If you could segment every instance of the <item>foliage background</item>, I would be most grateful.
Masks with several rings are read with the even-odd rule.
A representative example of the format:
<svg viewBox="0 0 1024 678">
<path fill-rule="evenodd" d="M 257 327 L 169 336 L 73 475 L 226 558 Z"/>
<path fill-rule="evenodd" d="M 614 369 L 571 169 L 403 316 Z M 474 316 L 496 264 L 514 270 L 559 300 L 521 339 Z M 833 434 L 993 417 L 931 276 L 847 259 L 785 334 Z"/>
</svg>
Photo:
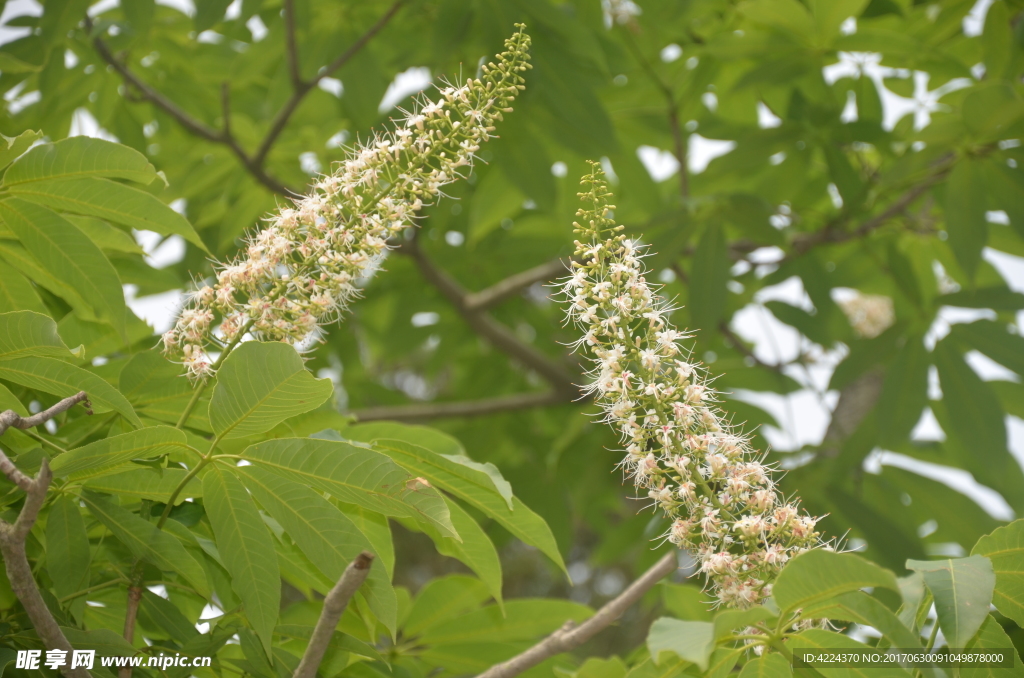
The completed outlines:
<svg viewBox="0 0 1024 678">
<path fill-rule="evenodd" d="M 341 327 L 310 355 L 309 368 L 336 381 L 336 409 L 362 420 L 391 419 L 425 422 L 458 438 L 474 459 L 496 463 L 522 500 L 546 519 L 577 582 L 572 589 L 552 565 L 492 524 L 486 530 L 501 549 L 506 597 L 557 596 L 598 605 L 660 555 L 651 540 L 664 529 L 621 485 L 611 432 L 588 421 L 588 404 L 571 401 L 579 367 L 562 346 L 572 340 L 546 287 L 571 249 L 570 226 L 585 158 L 601 158 L 615 172 L 619 219 L 652 245 L 651 271 L 682 304 L 676 322 L 698 330 L 698 353 L 734 395 L 728 406 L 789 471 L 784 487 L 800 496 L 830 534 L 848 534 L 865 556 L 902 573 L 906 558 L 967 553 L 978 538 L 1024 508 L 1024 475 L 1008 434 L 1024 415 L 1020 280 L 1006 279 L 1024 254 L 1021 73 L 1024 68 L 1022 3 L 900 0 L 641 2 L 642 14 L 611 26 L 597 0 L 413 0 L 397 3 L 296 0 L 297 69 L 304 83 L 350 49 L 350 59 L 297 99 L 279 1 L 196 0 L 195 5 L 61 0 L 44 4 L 5 2 L 4 23 L 18 38 L 0 47 L 0 87 L 5 93 L 4 135 L 41 129 L 51 141 L 88 130 L 142 151 L 167 178 L 146 188 L 186 215 L 216 257 L 231 257 L 244 230 L 344 154 L 342 146 L 392 117 L 395 75 L 471 73 L 519 20 L 527 23 L 534 40 L 534 66 L 525 95 L 482 154 L 489 161 L 427 213 L 419 240 L 422 257 L 394 253 Z M 211 271 L 204 252 L 178 238 L 137 234 L 153 257 L 122 241 L 103 245 L 124 286 L 166 314 L 180 290 Z M 396 527 L 396 582 L 414 591 L 438 575 L 466 569 L 437 553 L 427 537 Z M 837 304 L 853 292 L 891 298 L 894 323 L 875 338 L 859 335 Z M 643 640 L 648 625 L 633 617 L 594 644 L 621 652 Z M 87 347 L 92 371 L 114 381 L 122 352 L 99 338 Z M 63 300 L 37 286 L 41 306 L 58 321 L 71 309 Z M 486 307 L 473 294 L 512 279 L 511 292 Z M 262 158 L 258 150 L 291 100 L 297 103 Z M 150 348 L 153 333 L 132 321 L 133 349 Z M 441 403 L 467 403 L 479 416 L 445 416 Z M 131 85 L 104 57 L 103 49 L 149 88 Z M 705 163 L 712 148 L 706 140 L 731 141 L 732 150 Z M 936 466 L 955 470 L 956 488 L 934 480 Z M 387 22 L 363 44 L 360 38 L 386 15 Z M 80 20 L 88 8 L 92 33 Z"/>
</svg>

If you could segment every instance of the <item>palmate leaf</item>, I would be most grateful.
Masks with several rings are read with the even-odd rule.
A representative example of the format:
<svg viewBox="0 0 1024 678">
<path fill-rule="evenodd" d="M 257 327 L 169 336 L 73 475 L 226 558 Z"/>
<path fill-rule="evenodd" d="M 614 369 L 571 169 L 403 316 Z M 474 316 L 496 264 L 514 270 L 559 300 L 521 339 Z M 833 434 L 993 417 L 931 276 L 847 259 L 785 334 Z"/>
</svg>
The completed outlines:
<svg viewBox="0 0 1024 678">
<path fill-rule="evenodd" d="M 899 587 L 895 575 L 890 571 L 853 554 L 828 551 L 818 549 L 806 552 L 792 559 L 781 572 L 773 588 L 773 597 L 783 611 L 806 607 L 816 602 L 828 599 L 843 593 L 867 587 L 882 587 L 899 592 Z"/>
<path fill-rule="evenodd" d="M 497 521 L 512 534 L 524 542 L 539 549 L 564 571 L 565 567 L 555 539 L 546 522 L 518 499 L 513 496 L 511 509 L 490 475 L 463 463 L 459 463 L 444 455 L 437 454 L 425 448 L 400 440 L 377 439 L 373 441 L 374 448 L 386 454 L 401 466 L 458 497 Z"/>
<path fill-rule="evenodd" d="M 49 316 L 30 311 L 18 311 L 9 313 L 0 313 L 0 361 L 13 358 L 32 356 L 45 356 L 61 358 L 70 358 L 72 354 L 59 336 L 56 323 Z"/>
<path fill-rule="evenodd" d="M 128 401 L 115 389 L 100 377 L 83 369 L 54 358 L 40 357 L 28 357 L 0 361 L 0 378 L 32 389 L 62 397 L 68 397 L 82 391 L 86 392 L 96 412 L 114 411 L 120 414 L 134 426 L 141 428 L 143 424 Z"/>
<path fill-rule="evenodd" d="M 277 342 L 247 342 L 236 348 L 226 360 L 218 373 L 217 382 L 210 404 L 210 420 L 214 431 L 219 437 L 228 438 L 242 437 L 265 432 L 288 418 L 314 409 L 326 401 L 333 392 L 333 384 L 329 378 L 317 379 L 305 369 L 301 356 L 291 345 Z"/>
<path fill-rule="evenodd" d="M 249 466 L 240 468 L 240 478 L 261 506 L 279 523 L 307 557 L 330 581 L 338 581 L 347 566 L 363 550 L 374 552 L 369 542 L 346 516 L 329 502 L 307 486 L 299 484 L 258 466 Z M 375 557 L 368 578 L 359 591 L 365 597 L 372 612 L 394 636 L 397 630 L 397 599 L 383 564 Z"/>
<path fill-rule="evenodd" d="M 376 451 L 342 442 L 313 439 L 277 439 L 250 446 L 242 453 L 245 459 L 294 481 L 324 492 L 343 502 L 355 504 L 384 515 L 411 518 L 435 524 L 445 533 L 457 538 L 458 534 L 451 522 L 447 506 L 435 488 L 424 486 L 387 456 Z"/>
<path fill-rule="evenodd" d="M 950 647 L 964 648 L 987 618 L 996 580 L 991 561 L 986 556 L 976 555 L 964 558 L 929 561 L 907 560 L 907 568 L 921 573 L 934 598 L 938 622 Z"/>
<path fill-rule="evenodd" d="M 29 201 L 63 211 L 95 217 L 136 229 L 153 231 L 165 235 L 179 235 L 207 253 L 206 247 L 188 220 L 152 195 L 136 188 L 107 179 L 93 176 L 75 178 L 45 179 L 14 185 L 9 189 L 12 194 Z"/>
<path fill-rule="evenodd" d="M 204 569 L 186 550 L 179 540 L 168 533 L 157 529 L 154 524 L 117 505 L 102 495 L 84 492 L 81 496 L 89 510 L 110 532 L 130 550 L 135 557 L 147 561 L 165 572 L 178 572 L 202 597 L 209 598 L 210 589 Z"/>
<path fill-rule="evenodd" d="M 55 212 L 45 207 L 15 198 L 0 201 L 0 216 L 10 230 L 14 232 L 25 248 L 43 267 L 55 273 L 65 282 L 76 289 L 92 307 L 99 318 L 111 324 L 126 339 L 126 307 L 120 280 L 115 269 L 98 247 L 75 226 Z"/>
<path fill-rule="evenodd" d="M 8 187 L 18 184 L 46 179 L 71 178 L 85 176 L 94 176 L 129 180 L 148 185 L 158 176 L 155 169 L 145 156 L 130 147 L 93 137 L 77 136 L 61 140 L 54 143 L 38 145 L 17 159 L 4 173 L 3 184 Z"/>
<path fill-rule="evenodd" d="M 214 533 L 220 556 L 231 578 L 231 586 L 244 605 L 246 618 L 258 635 L 268 655 L 272 652 L 272 634 L 278 618 L 281 593 L 280 571 L 274 553 L 274 541 L 252 499 L 239 479 L 230 471 L 214 465 L 203 476 L 204 505 Z"/>
<path fill-rule="evenodd" d="M 1019 519 L 994 531 L 978 540 L 971 552 L 972 555 L 987 556 L 990 560 L 996 577 L 992 601 L 1000 612 L 1024 628 L 1024 519 Z"/>
<path fill-rule="evenodd" d="M 93 443 L 71 450 L 55 458 L 51 466 L 55 477 L 68 479 L 74 481 L 83 481 L 112 473 L 122 469 L 134 459 L 155 458 L 172 452 L 194 450 L 188 446 L 185 434 L 180 430 L 167 426 L 153 426 L 99 440 Z"/>
</svg>

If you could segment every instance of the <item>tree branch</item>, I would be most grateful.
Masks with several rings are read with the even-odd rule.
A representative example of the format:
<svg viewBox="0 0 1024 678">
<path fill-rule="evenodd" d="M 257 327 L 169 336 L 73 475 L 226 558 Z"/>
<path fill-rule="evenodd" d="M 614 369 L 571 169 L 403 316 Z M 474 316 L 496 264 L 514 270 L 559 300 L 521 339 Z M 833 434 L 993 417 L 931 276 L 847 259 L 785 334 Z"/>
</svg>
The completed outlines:
<svg viewBox="0 0 1024 678">
<path fill-rule="evenodd" d="M 406 405 L 373 407 L 356 410 L 350 413 L 361 423 L 373 421 L 385 420 L 409 422 L 449 417 L 472 417 L 566 403 L 566 399 L 561 393 L 553 392 L 508 395 L 480 400 L 453 402 L 435 402 Z"/>
<path fill-rule="evenodd" d="M 289 41 L 290 68 L 293 85 L 293 94 L 275 117 L 268 132 L 253 157 L 255 163 L 262 166 L 270 150 L 286 126 L 290 118 L 309 91 L 316 87 L 322 79 L 329 76 L 344 65 L 354 56 L 378 33 L 387 25 L 406 0 L 396 0 L 377 22 L 372 26 L 345 51 L 308 81 L 302 80 L 299 71 L 299 63 L 294 31 L 294 16 L 291 10 L 292 1 L 285 2 L 285 16 Z"/>
<path fill-rule="evenodd" d="M 566 398 L 578 395 L 578 391 L 568 370 L 536 349 L 520 341 L 508 328 L 485 313 L 470 309 L 467 305 L 468 293 L 452 278 L 427 258 L 416 240 L 408 244 L 408 251 L 417 264 L 424 278 L 434 286 L 448 299 L 472 329 L 494 346 L 524 366 L 535 371 L 553 386 L 556 392 Z"/>
<path fill-rule="evenodd" d="M 325 598 L 323 608 L 306 650 L 292 678 L 314 678 L 339 621 L 351 598 L 367 578 L 374 556 L 364 550 L 348 566 L 337 583 Z"/>
<path fill-rule="evenodd" d="M 554 260 L 508 277 L 485 289 L 475 293 L 467 292 L 464 302 L 467 310 L 475 312 L 484 310 L 500 303 L 536 283 L 547 281 L 561 273 L 565 274 L 569 273 L 569 267 L 573 257 Z"/>
<path fill-rule="evenodd" d="M 534 646 L 506 661 L 496 665 L 481 674 L 476 678 L 511 678 L 558 654 L 569 651 L 577 647 L 611 624 L 658 582 L 666 576 L 677 569 L 677 554 L 674 550 L 661 559 L 617 597 L 602 607 L 594 616 L 577 626 L 571 621 Z"/>
<path fill-rule="evenodd" d="M 296 38 L 295 20 L 294 13 L 294 0 L 284 0 L 283 7 L 286 41 L 286 56 L 288 64 L 291 81 L 294 89 L 298 90 L 305 84 L 301 76 L 299 56 Z"/>
<path fill-rule="evenodd" d="M 12 590 L 22 604 L 38 636 L 46 649 L 64 650 L 70 656 L 74 650 L 46 605 L 35 581 L 26 554 L 25 543 L 43 505 L 52 476 L 48 463 L 44 460 L 35 478 L 30 478 L 20 471 L 4 453 L 0 450 L 0 471 L 26 493 L 26 499 L 18 517 L 12 525 L 0 519 L 0 549 Z M 42 424 L 79 403 L 83 403 L 89 408 L 86 392 L 81 392 L 59 402 L 51 408 L 30 417 L 23 418 L 11 409 L 0 414 L 0 437 L 9 428 L 27 429 Z M 60 671 L 69 678 L 90 678 L 90 673 L 82 667 L 71 669 L 69 661 Z"/>
</svg>

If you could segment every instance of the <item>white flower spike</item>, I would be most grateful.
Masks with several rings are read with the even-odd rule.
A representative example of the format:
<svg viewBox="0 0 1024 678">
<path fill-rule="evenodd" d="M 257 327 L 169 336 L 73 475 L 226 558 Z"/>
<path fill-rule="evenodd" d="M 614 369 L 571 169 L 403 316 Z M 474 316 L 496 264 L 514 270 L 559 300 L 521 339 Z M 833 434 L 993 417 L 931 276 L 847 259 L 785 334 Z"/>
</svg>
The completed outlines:
<svg viewBox="0 0 1024 678">
<path fill-rule="evenodd" d="M 415 224 L 418 210 L 438 197 L 443 186 L 465 176 L 462 167 L 471 167 L 481 144 L 493 136 L 495 126 L 524 87 L 522 73 L 529 68 L 530 39 L 520 23 L 515 34 L 505 42 L 505 51 L 481 69 L 481 77 L 438 89 L 439 100 L 421 99 L 416 109 L 392 131 L 380 134 L 356 147 L 332 174 L 320 177 L 310 193 L 268 219 L 268 226 L 250 236 L 245 251 L 232 262 L 216 265 L 216 282 L 195 292 L 173 328 L 163 336 L 165 353 L 182 361 L 191 377 L 204 379 L 214 372 L 210 352 L 228 350 L 246 334 L 263 341 L 282 341 L 302 345 L 314 336 L 320 326 L 337 321 L 358 292 L 357 281 L 372 274 L 388 246 L 387 241 Z"/>
<path fill-rule="evenodd" d="M 621 465 L 640 491 L 648 496 L 672 521 L 663 538 L 695 555 L 718 605 L 743 608 L 758 604 L 770 595 L 773 581 L 784 564 L 798 553 L 823 545 L 815 528 L 817 519 L 802 513 L 795 503 L 787 503 L 777 490 L 763 455 L 752 449 L 747 438 L 725 420 L 705 369 L 689 359 L 690 351 L 680 343 L 690 336 L 673 328 L 667 319 L 672 309 L 645 278 L 644 248 L 621 233 L 623 227 L 614 225 L 608 190 L 600 164 L 592 163 L 592 174 L 583 177 L 581 198 L 590 207 L 578 211 L 576 255 L 581 259 L 561 289 L 568 304 L 567 316 L 585 335 L 575 346 L 586 351 L 594 365 L 586 389 L 604 410 L 603 420 L 620 432 L 626 455 Z"/>
</svg>

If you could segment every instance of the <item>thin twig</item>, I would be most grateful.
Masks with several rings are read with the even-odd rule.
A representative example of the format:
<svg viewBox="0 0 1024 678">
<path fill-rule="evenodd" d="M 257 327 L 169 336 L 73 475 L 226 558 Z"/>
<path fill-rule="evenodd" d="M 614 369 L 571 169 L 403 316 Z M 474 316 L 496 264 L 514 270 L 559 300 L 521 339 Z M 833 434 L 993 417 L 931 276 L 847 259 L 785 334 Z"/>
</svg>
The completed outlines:
<svg viewBox="0 0 1024 678">
<path fill-rule="evenodd" d="M 377 22 L 372 26 L 345 51 L 308 81 L 302 81 L 298 73 L 298 55 L 295 51 L 295 71 L 292 75 L 293 79 L 293 94 L 278 113 L 272 123 L 270 129 L 253 156 L 253 161 L 258 165 L 262 166 L 270 150 L 286 126 L 292 115 L 304 98 L 323 78 L 328 77 L 347 63 L 378 33 L 386 26 L 407 0 L 396 0 Z M 286 19 L 290 15 L 286 10 Z M 292 3 L 288 2 L 286 7 Z"/>
<path fill-rule="evenodd" d="M 302 659 L 293 676 L 295 678 L 314 678 L 341 617 L 352 597 L 367 578 L 374 556 L 364 550 L 347 567 L 337 583 L 326 596 L 321 613 Z"/>
<path fill-rule="evenodd" d="M 305 84 L 302 79 L 301 75 L 299 57 L 296 35 L 294 9 L 294 0 L 284 0 L 283 7 L 286 41 L 286 57 L 288 64 L 291 81 L 294 89 L 298 90 Z"/>
<path fill-rule="evenodd" d="M 435 402 L 406 405 L 372 407 L 356 410 L 350 413 L 360 422 L 365 422 L 385 420 L 408 422 L 451 417 L 472 417 L 566 403 L 567 399 L 561 393 L 551 392 L 507 395 L 480 400 L 453 402 Z"/>
<path fill-rule="evenodd" d="M 511 678 L 558 654 L 569 651 L 579 646 L 608 626 L 619 617 L 657 583 L 677 568 L 677 554 L 674 550 L 664 556 L 617 597 L 606 604 L 593 616 L 577 626 L 572 620 L 534 646 L 506 661 L 491 667 L 477 678 Z"/>
<path fill-rule="evenodd" d="M 26 499 L 18 517 L 13 524 L 0 520 L 0 549 L 12 590 L 23 606 L 39 638 L 47 649 L 64 650 L 70 658 L 74 648 L 64 635 L 46 604 L 34 579 L 25 548 L 26 539 L 34 524 L 45 499 L 53 475 L 45 457 L 36 476 L 32 479 L 19 470 L 4 453 L 0 450 L 0 471 L 26 493 Z M 23 418 L 11 409 L 0 413 L 0 437 L 9 428 L 28 429 L 43 423 L 83 402 L 91 415 L 86 392 L 80 392 L 35 415 Z M 61 673 L 69 678 L 90 678 L 90 673 L 82 667 L 72 669 L 69 662 L 61 668 Z"/>
<path fill-rule="evenodd" d="M 536 283 L 548 281 L 559 274 L 568 274 L 572 257 L 554 260 L 510 276 L 479 292 L 473 293 L 467 292 L 464 303 L 467 310 L 476 312 L 492 307 L 517 294 Z"/>
<path fill-rule="evenodd" d="M 410 246 L 409 252 L 417 264 L 424 278 L 440 291 L 456 309 L 471 328 L 494 346 L 524 366 L 533 370 L 551 384 L 558 393 L 565 397 L 573 397 L 578 395 L 578 391 L 568 370 L 533 347 L 522 342 L 505 326 L 495 320 L 488 314 L 468 308 L 466 302 L 468 294 L 459 284 L 444 271 L 432 264 L 414 239 Z"/>
</svg>

